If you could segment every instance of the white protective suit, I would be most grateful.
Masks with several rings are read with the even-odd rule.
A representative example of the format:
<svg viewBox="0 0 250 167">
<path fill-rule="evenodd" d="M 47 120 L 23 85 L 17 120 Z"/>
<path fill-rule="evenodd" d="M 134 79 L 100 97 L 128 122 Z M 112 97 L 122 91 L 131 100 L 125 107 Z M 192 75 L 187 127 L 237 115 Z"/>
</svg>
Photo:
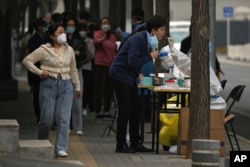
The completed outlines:
<svg viewBox="0 0 250 167">
<path fill-rule="evenodd" d="M 210 104 L 210 109 L 226 109 L 226 103 L 224 99 L 221 95 L 221 94 L 223 90 L 221 86 L 221 84 L 216 75 L 212 67 L 210 65 L 210 97 L 211 95 Z M 181 72 L 186 76 L 190 76 L 191 78 L 191 61 L 190 56 L 188 56 L 175 48 L 174 49 L 173 43 L 174 45 L 172 38 L 169 38 L 169 47 L 171 54 L 172 59 L 174 60 L 175 64 L 179 70 L 179 72 Z M 178 71 L 178 69 L 176 73 L 174 70 L 173 75 L 176 76 L 174 77 L 179 76 Z"/>
</svg>

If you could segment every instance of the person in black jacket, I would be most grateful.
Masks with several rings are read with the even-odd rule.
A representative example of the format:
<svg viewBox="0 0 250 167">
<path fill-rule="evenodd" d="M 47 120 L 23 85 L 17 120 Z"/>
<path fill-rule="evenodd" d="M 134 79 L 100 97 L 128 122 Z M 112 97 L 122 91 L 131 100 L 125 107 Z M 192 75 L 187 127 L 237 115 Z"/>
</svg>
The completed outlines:
<svg viewBox="0 0 250 167">
<path fill-rule="evenodd" d="M 191 33 L 192 29 L 191 31 L 191 26 L 190 24 L 189 35 L 181 41 L 181 44 L 180 51 L 186 54 L 188 54 L 189 50 L 190 52 L 191 46 Z"/>
<path fill-rule="evenodd" d="M 41 45 L 46 43 L 46 35 L 45 35 L 47 28 L 47 22 L 41 18 L 37 18 L 34 23 L 35 27 L 35 34 L 29 39 L 28 43 L 28 47 L 29 53 L 33 52 L 36 49 Z M 37 123 L 38 123 L 40 119 L 40 115 L 39 96 L 40 78 L 40 77 L 36 75 L 29 71 L 28 72 L 28 83 L 31 88 L 31 90 L 33 94 L 33 103 L 34 109 L 37 119 Z M 38 67 L 40 67 L 40 63 L 39 62 L 35 64 Z"/>
<path fill-rule="evenodd" d="M 165 19 L 160 16 L 154 16 L 147 21 L 147 30 L 142 31 L 135 34 L 129 37 L 124 43 L 119 50 L 117 55 L 111 66 L 109 71 L 109 75 L 112 81 L 114 87 L 118 110 L 117 127 L 116 142 L 117 140 L 116 150 L 114 150 L 118 153 L 148 152 L 153 151 L 143 146 L 140 142 L 140 135 L 139 131 L 140 119 L 141 110 L 138 104 L 138 90 L 137 81 L 143 65 L 148 62 L 157 57 L 159 53 L 157 49 L 158 47 L 158 40 L 160 40 L 164 37 L 165 33 L 166 23 Z M 128 122 L 129 122 L 130 148 L 126 142 L 126 136 Z"/>
</svg>

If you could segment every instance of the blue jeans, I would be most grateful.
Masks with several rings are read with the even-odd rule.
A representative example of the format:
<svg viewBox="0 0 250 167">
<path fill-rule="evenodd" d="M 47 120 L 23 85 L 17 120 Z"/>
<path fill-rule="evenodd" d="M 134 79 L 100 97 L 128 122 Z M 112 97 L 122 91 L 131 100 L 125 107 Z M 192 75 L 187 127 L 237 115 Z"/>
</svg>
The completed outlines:
<svg viewBox="0 0 250 167">
<path fill-rule="evenodd" d="M 72 112 L 72 120 L 73 130 L 77 131 L 80 130 L 81 132 L 82 128 L 82 123 L 83 125 L 82 120 L 83 122 L 82 115 L 82 104 L 83 90 L 82 92 L 83 88 L 83 82 L 82 69 L 77 69 L 78 75 L 80 81 L 81 91 L 81 97 L 79 98 L 77 98 L 75 92 L 74 93 L 73 101 Z"/>
<path fill-rule="evenodd" d="M 49 132 L 54 124 L 54 121 L 56 121 L 56 130 L 57 130 L 55 147 L 56 151 L 63 150 L 61 151 L 66 151 L 68 146 L 69 130 L 69 125 L 71 116 L 71 112 L 73 97 L 73 88 L 71 80 L 66 80 L 56 79 L 49 77 L 49 78 L 41 80 L 40 86 L 39 99 L 41 112 L 38 130 L 38 139 L 48 139 L 49 135 Z"/>
</svg>

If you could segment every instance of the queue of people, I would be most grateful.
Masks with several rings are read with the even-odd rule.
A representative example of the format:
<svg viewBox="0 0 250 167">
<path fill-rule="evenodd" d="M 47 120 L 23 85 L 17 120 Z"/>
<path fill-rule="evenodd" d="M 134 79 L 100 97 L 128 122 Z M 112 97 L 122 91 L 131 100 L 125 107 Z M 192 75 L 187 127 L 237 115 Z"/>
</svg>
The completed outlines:
<svg viewBox="0 0 250 167">
<path fill-rule="evenodd" d="M 93 23 L 88 12 L 81 12 L 78 17 L 74 16 L 71 12 L 57 13 L 54 14 L 50 23 L 42 22 L 37 22 L 35 36 L 39 35 L 43 39 L 35 40 L 32 36 L 29 43 L 37 45 L 30 49 L 28 55 L 24 58 L 23 63 L 31 74 L 35 76 L 39 81 L 39 85 L 35 85 L 37 90 L 33 92 L 35 112 L 36 112 L 38 125 L 38 139 L 48 139 L 50 130 L 54 128 L 57 132 L 56 138 L 55 149 L 57 156 L 62 157 L 68 156 L 67 152 L 69 136 L 69 132 L 71 129 L 78 135 L 84 135 L 83 129 L 84 125 L 82 116 L 87 116 L 87 112 L 95 112 L 95 119 L 112 118 L 111 107 L 112 101 L 115 101 L 118 112 L 116 142 L 116 152 L 121 153 L 150 152 L 151 150 L 143 146 L 140 140 L 140 110 L 137 102 L 138 98 L 137 80 L 141 72 L 143 65 L 151 61 L 158 56 L 158 41 L 162 39 L 165 34 L 166 23 L 163 17 L 158 16 L 154 16 L 146 22 L 144 20 L 144 11 L 141 9 L 137 9 L 132 12 L 135 33 L 130 34 L 122 43 L 119 49 L 116 47 L 117 36 L 111 30 L 113 26 L 109 17 L 104 17 L 100 19 L 98 24 Z M 126 136 L 127 128 L 129 129 L 130 139 L 130 147 L 126 142 Z"/>
</svg>

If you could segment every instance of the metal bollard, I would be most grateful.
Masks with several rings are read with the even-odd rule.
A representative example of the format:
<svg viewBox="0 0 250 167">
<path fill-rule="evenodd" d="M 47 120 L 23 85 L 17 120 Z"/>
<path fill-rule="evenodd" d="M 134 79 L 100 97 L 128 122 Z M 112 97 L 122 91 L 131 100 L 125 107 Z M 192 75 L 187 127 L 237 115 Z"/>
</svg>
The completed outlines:
<svg viewBox="0 0 250 167">
<path fill-rule="evenodd" d="M 193 139 L 192 144 L 192 167 L 203 167 L 207 166 L 212 167 L 219 167 L 220 165 L 220 151 L 219 153 L 220 145 L 220 141 L 216 140 L 202 139 Z"/>
<path fill-rule="evenodd" d="M 224 163 L 224 167 L 230 167 L 230 157 L 228 155 L 226 158 L 225 156 Z"/>
</svg>

